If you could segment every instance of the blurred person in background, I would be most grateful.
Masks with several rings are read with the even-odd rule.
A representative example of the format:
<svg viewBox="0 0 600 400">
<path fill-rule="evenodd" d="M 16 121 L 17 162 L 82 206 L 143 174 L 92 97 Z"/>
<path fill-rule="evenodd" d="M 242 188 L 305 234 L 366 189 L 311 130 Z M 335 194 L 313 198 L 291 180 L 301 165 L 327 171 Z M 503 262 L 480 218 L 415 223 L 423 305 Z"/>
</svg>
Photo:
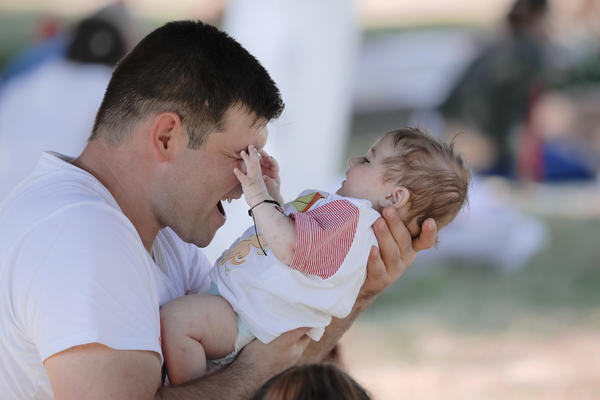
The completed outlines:
<svg viewBox="0 0 600 400">
<path fill-rule="evenodd" d="M 526 123 L 529 111 L 536 98 L 545 85 L 544 71 L 546 64 L 544 49 L 546 42 L 545 27 L 548 10 L 547 0 L 516 0 L 506 16 L 507 31 L 506 35 L 482 51 L 465 71 L 440 107 L 442 113 L 450 129 L 457 127 L 466 127 L 477 141 L 468 144 L 477 147 L 472 153 L 485 152 L 485 157 L 479 160 L 480 165 L 470 165 L 481 173 L 515 177 L 517 166 L 517 143 L 522 128 Z"/>
<path fill-rule="evenodd" d="M 63 56 L 47 58 L 38 65 L 13 77 L 0 90 L 0 202 L 19 181 L 31 172 L 42 151 L 50 150 L 73 156 L 79 154 L 84 147 L 91 131 L 96 111 L 100 104 L 115 64 L 134 45 L 139 36 L 134 18 L 122 3 L 116 3 L 100 10 L 79 22 L 70 33 L 67 47 Z"/>
<path fill-rule="evenodd" d="M 317 399 L 340 400 L 370 400 L 371 398 L 368 392 L 348 374 L 333 364 L 311 364 L 293 367 L 286 370 L 275 376 L 265 383 L 254 395 L 250 400 L 310 400 Z"/>
<path fill-rule="evenodd" d="M 528 261 L 548 243 L 548 228 L 539 218 L 522 212 L 504 197 L 498 195 L 494 182 L 485 179 L 485 175 L 497 175 L 508 178 L 543 179 L 544 157 L 544 144 L 536 124 L 539 120 L 535 111 L 549 82 L 548 62 L 546 56 L 546 24 L 549 10 L 547 0 L 516 0 L 505 17 L 507 29 L 506 34 L 481 52 L 466 69 L 439 108 L 445 120 L 445 126 L 439 134 L 454 137 L 456 147 L 464 156 L 474 173 L 469 191 L 470 205 L 460 212 L 453 224 L 439 234 L 440 243 L 435 252 L 424 252 L 417 262 L 426 264 L 434 261 L 469 260 L 486 264 L 503 271 L 515 271 L 527 265 Z"/>
<path fill-rule="evenodd" d="M 600 37 L 600 2 L 596 0 L 580 0 L 569 4 L 557 3 L 556 8 L 562 7 L 557 16 L 555 41 L 560 45 L 562 63 L 552 78 L 548 89 L 535 105 L 531 113 L 530 126 L 544 141 L 542 181 L 580 180 L 594 178 L 600 167 L 600 83 L 600 47 L 597 42 Z"/>
</svg>

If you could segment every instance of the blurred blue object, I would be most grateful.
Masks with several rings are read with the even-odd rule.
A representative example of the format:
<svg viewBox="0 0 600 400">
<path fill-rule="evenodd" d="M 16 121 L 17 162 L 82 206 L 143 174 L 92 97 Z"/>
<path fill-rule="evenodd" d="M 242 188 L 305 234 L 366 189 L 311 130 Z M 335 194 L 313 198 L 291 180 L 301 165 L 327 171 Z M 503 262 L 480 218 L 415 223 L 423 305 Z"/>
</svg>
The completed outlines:
<svg viewBox="0 0 600 400">
<path fill-rule="evenodd" d="M 9 62 L 0 75 L 0 88 L 8 81 L 24 73 L 32 70 L 45 62 L 64 55 L 68 46 L 68 41 L 65 36 L 60 34 L 33 45 L 22 51 L 10 62 Z"/>
<path fill-rule="evenodd" d="M 586 163 L 585 159 L 581 155 L 574 151 L 570 151 L 567 147 L 556 144 L 550 144 L 546 143 L 543 148 L 542 155 L 543 160 L 542 181 L 549 182 L 557 182 L 577 180 L 588 180 L 595 179 L 595 172 L 593 168 L 590 164 Z"/>
</svg>

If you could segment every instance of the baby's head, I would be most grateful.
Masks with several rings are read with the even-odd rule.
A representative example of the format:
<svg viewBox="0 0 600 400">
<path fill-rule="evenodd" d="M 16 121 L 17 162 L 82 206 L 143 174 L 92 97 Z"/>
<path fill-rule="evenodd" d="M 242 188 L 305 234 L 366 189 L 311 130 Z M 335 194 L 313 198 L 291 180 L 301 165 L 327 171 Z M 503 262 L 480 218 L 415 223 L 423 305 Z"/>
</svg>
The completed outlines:
<svg viewBox="0 0 600 400">
<path fill-rule="evenodd" d="M 423 221 L 428 218 L 433 218 L 440 230 L 454 219 L 466 201 L 470 173 L 460 155 L 454 152 L 453 146 L 438 141 L 416 128 L 402 128 L 387 133 L 373 144 L 365 156 L 350 158 L 345 180 L 337 193 L 344 196 L 370 200 L 374 208 L 380 212 L 385 206 L 393 206 L 398 209 L 403 220 L 407 225 L 413 237 L 419 234 Z"/>
</svg>

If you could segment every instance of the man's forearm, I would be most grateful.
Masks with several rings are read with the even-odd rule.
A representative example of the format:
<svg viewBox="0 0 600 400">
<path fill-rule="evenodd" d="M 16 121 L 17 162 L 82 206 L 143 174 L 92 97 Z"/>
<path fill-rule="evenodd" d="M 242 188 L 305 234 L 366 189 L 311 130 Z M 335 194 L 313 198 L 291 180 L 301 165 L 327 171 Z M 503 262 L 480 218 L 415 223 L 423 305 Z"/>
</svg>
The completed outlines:
<svg viewBox="0 0 600 400">
<path fill-rule="evenodd" d="M 305 350 L 309 339 L 306 335 L 307 328 L 300 328 L 281 335 L 267 345 L 255 339 L 245 347 L 235 361 L 226 368 L 187 384 L 160 388 L 155 399 L 166 400 L 209 399 L 245 399 L 250 397 L 266 380 L 296 363 Z"/>
<path fill-rule="evenodd" d="M 237 360 L 226 368 L 186 384 L 169 386 L 165 386 L 160 389 L 156 395 L 155 400 L 185 400 L 192 399 L 196 400 L 229 399 L 233 400 L 249 398 L 270 376 L 261 376 L 250 366 Z"/>
</svg>

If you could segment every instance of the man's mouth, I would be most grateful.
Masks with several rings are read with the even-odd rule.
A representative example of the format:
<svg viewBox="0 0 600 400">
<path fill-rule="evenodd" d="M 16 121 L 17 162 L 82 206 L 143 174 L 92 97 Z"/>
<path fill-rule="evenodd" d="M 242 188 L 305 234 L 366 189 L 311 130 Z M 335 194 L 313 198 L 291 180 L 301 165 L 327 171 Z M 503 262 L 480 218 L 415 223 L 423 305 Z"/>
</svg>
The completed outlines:
<svg viewBox="0 0 600 400">
<path fill-rule="evenodd" d="M 217 207 L 220 213 L 224 216 L 226 216 L 226 213 L 222 204 L 222 201 L 226 201 L 229 203 L 233 202 L 231 201 L 237 198 L 235 197 L 226 197 L 217 203 Z"/>
<path fill-rule="evenodd" d="M 222 215 L 225 216 L 226 216 L 226 214 L 222 204 L 220 200 L 217 204 L 217 208 Z"/>
</svg>

